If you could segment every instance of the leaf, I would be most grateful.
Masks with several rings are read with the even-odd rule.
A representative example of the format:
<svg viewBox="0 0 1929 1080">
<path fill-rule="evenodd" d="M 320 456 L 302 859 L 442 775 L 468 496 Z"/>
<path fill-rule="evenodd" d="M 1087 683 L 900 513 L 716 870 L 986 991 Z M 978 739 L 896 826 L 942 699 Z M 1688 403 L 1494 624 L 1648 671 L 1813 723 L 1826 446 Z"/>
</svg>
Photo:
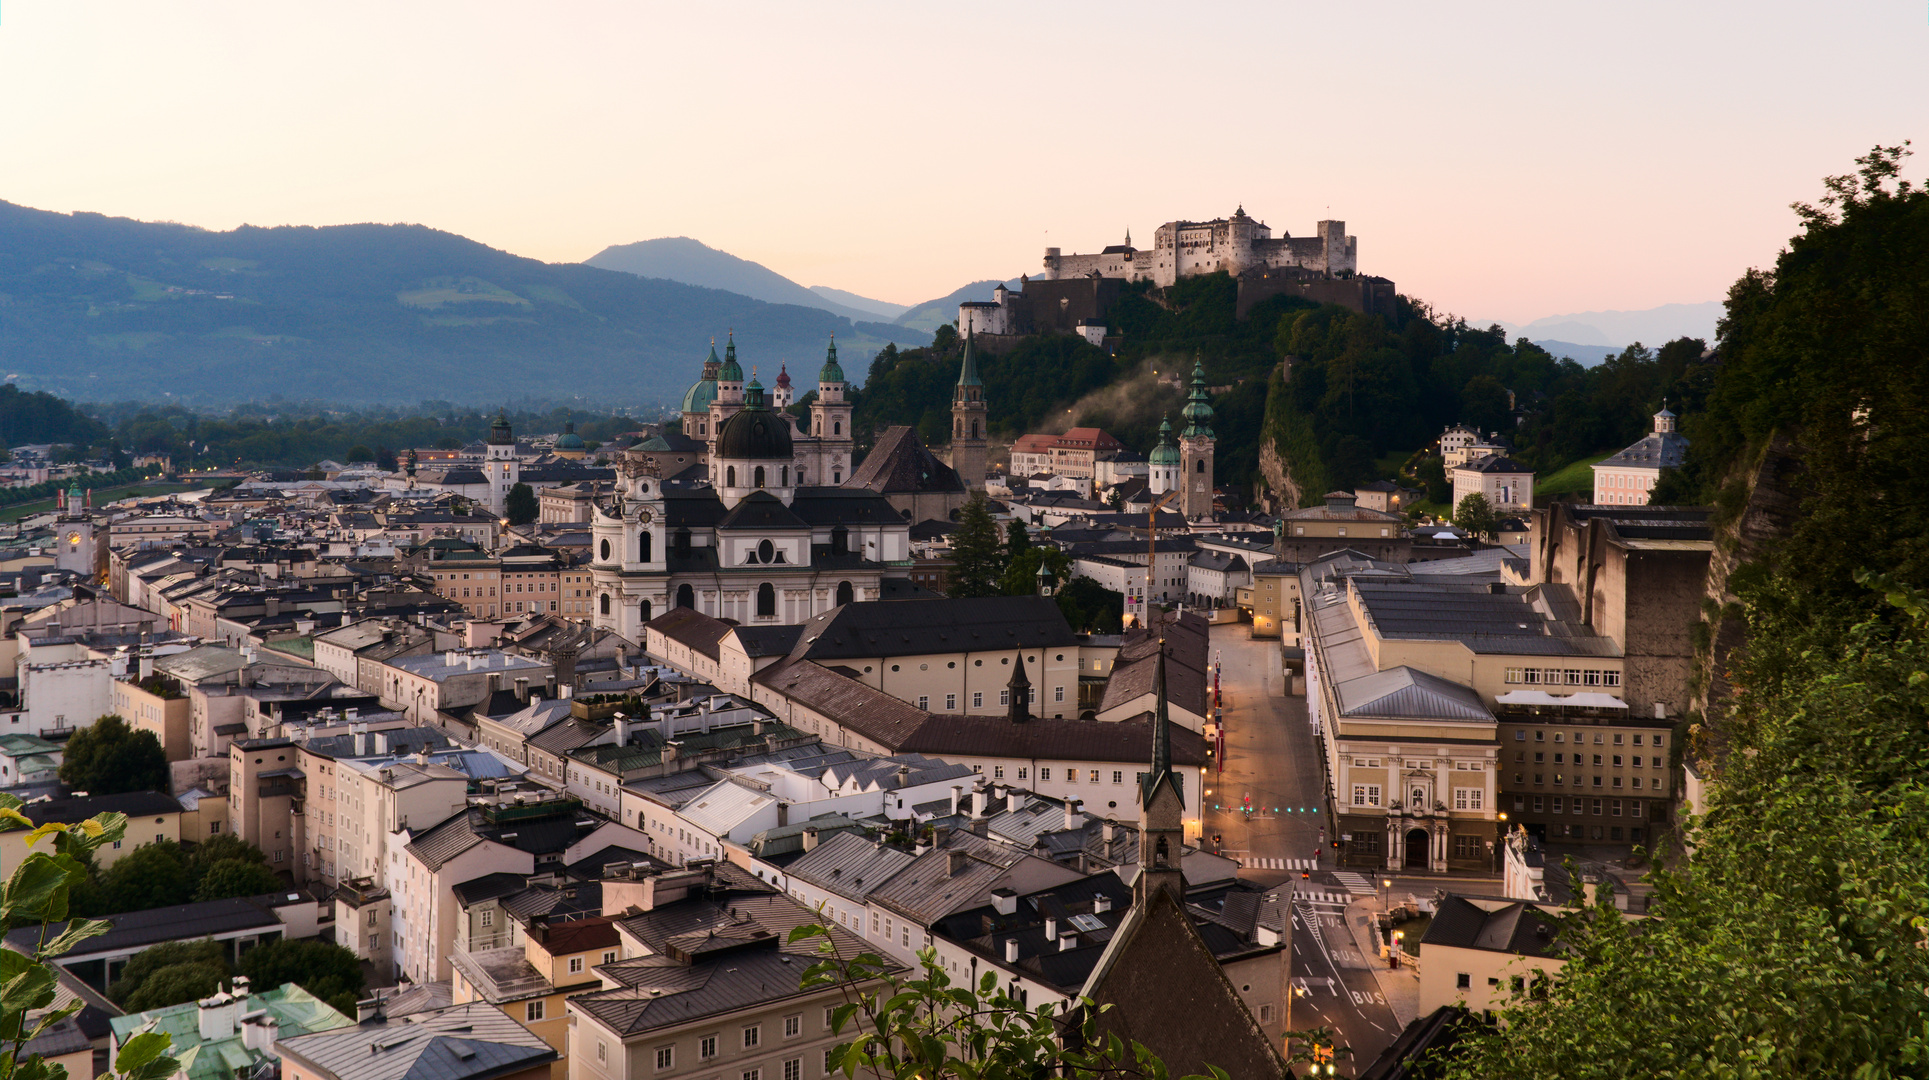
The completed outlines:
<svg viewBox="0 0 1929 1080">
<path fill-rule="evenodd" d="M 128 1074 L 160 1059 L 170 1047 L 171 1041 L 168 1035 L 158 1032 L 143 1032 L 130 1039 L 123 1045 L 114 1062 L 114 1070 L 119 1073 Z"/>
<path fill-rule="evenodd" d="M 26 838 L 26 845 L 31 847 L 46 836 L 68 832 L 68 827 L 65 823 L 49 822 L 40 825 L 32 830 Z"/>
<path fill-rule="evenodd" d="M 4 902 L 0 902 L 0 915 L 13 923 L 41 920 L 56 896 L 62 893 L 69 882 L 69 874 L 49 855 L 37 852 L 27 856 L 15 870 L 8 884 Z"/>
<path fill-rule="evenodd" d="M 78 918 L 73 920 L 61 934 L 41 950 L 41 957 L 59 956 L 69 951 L 84 940 L 105 934 L 113 928 L 112 921 Z"/>
<path fill-rule="evenodd" d="M 56 977 L 50 965 L 36 964 L 8 981 L 4 986 L 0 986 L 0 1007 L 10 1012 L 17 1011 L 24 1013 L 44 1008 L 51 1004 L 55 996 Z"/>
</svg>

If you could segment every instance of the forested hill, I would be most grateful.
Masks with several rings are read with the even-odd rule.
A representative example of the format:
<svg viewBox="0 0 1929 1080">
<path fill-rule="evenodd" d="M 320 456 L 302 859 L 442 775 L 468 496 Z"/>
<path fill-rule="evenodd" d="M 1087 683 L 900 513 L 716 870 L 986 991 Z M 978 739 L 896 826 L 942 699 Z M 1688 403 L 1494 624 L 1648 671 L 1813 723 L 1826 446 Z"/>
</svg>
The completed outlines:
<svg viewBox="0 0 1929 1080">
<path fill-rule="evenodd" d="M 1388 476 L 1396 463 L 1458 421 L 1512 433 L 1524 459 L 1545 474 L 1589 455 L 1621 448 L 1641 436 L 1664 397 L 1680 412 L 1697 408 L 1713 371 L 1700 340 L 1682 339 L 1653 351 L 1636 345 L 1592 368 L 1555 358 L 1536 345 L 1435 315 L 1403 297 L 1392 315 L 1368 315 L 1280 296 L 1255 306 L 1244 320 L 1234 317 L 1237 285 L 1228 275 L 1193 277 L 1165 290 L 1132 286 L 1107 317 L 1122 339 L 1115 355 L 1069 336 L 1032 336 L 1008 352 L 979 356 L 995 437 L 1088 424 L 1103 427 L 1141 453 L 1154 446 L 1161 417 L 1178 417 L 1186 392 L 1166 382 L 1175 372 L 1186 380 L 1195 361 L 1202 361 L 1214 396 L 1218 480 L 1249 496 L 1262 473 L 1262 445 L 1271 441 L 1284 464 L 1272 467 L 1271 489 L 1314 501 L 1326 491 Z M 875 359 L 856 409 L 859 430 L 912 421 L 932 446 L 948 441 L 948 410 L 962 346 L 947 326 L 928 349 L 882 351 Z M 1281 377 L 1289 357 L 1292 378 Z"/>
<path fill-rule="evenodd" d="M 817 308 L 765 303 L 739 295 L 574 264 L 544 264 L 418 225 L 243 228 L 222 232 L 79 213 L 57 214 L 0 202 L 0 361 L 10 382 L 84 401 L 143 399 L 215 404 L 279 397 L 348 403 L 592 399 L 601 404 L 642 405 L 671 401 L 693 381 L 710 339 L 734 327 L 745 363 L 815 367 L 833 331 L 846 351 L 865 356 L 888 341 L 923 342 L 925 334 L 883 323 L 855 323 Z"/>
</svg>

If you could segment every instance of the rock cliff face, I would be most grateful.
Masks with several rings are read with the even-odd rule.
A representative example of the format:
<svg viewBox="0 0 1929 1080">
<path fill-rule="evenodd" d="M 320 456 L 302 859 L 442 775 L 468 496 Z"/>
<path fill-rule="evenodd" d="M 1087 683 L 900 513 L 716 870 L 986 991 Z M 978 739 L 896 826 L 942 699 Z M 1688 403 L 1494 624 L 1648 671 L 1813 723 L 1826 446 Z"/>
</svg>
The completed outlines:
<svg viewBox="0 0 1929 1080">
<path fill-rule="evenodd" d="M 1769 560 L 1776 542 L 1789 533 L 1800 511 L 1794 490 L 1803 469 L 1801 447 L 1778 433 L 1745 468 L 1738 468 L 1720 502 L 1715 550 L 1710 561 L 1699 634 L 1700 644 L 1691 709 L 1702 717 L 1687 752 L 1717 768 L 1726 748 L 1722 722 L 1732 691 L 1730 668 L 1747 643 L 1747 630 L 1734 589 L 1736 579 Z"/>
</svg>

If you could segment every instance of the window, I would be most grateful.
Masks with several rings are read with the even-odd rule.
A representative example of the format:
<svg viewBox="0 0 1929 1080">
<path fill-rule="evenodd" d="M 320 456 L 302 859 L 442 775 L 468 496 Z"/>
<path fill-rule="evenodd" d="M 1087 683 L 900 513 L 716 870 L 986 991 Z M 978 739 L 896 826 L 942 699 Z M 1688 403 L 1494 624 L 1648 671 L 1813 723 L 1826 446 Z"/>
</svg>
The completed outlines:
<svg viewBox="0 0 1929 1080">
<path fill-rule="evenodd" d="M 1065 699 L 1065 687 L 1062 685 L 1054 687 L 1054 700 L 1062 703 Z"/>
<path fill-rule="evenodd" d="M 1112 775 L 1112 783 L 1116 785 L 1123 783 L 1123 772 L 1119 770 L 1115 770 Z"/>
<path fill-rule="evenodd" d="M 957 696 L 954 694 L 947 694 L 945 700 L 945 710 L 948 712 L 955 712 L 956 708 Z"/>
<path fill-rule="evenodd" d="M 617 952 L 613 950 L 606 951 L 602 954 L 601 963 L 606 964 L 614 963 L 617 958 Z"/>
<path fill-rule="evenodd" d="M 545 1002 L 539 999 L 528 1002 L 526 1006 L 526 1019 L 531 1022 L 543 1019 Z"/>
<path fill-rule="evenodd" d="M 1008 689 L 999 691 L 999 703 L 1000 707 L 1008 707 L 1010 704 L 1010 691 Z"/>
<path fill-rule="evenodd" d="M 742 1046 L 747 1049 L 756 1047 L 760 1044 L 761 1034 L 761 1025 L 750 1025 L 742 1028 Z"/>
<path fill-rule="evenodd" d="M 1069 784 L 1076 784 L 1078 781 L 1078 772 L 1076 768 L 1069 767 L 1065 769 L 1066 781 Z"/>
<path fill-rule="evenodd" d="M 1017 771 L 1017 779 L 1022 780 L 1027 779 L 1028 767 L 1019 767 Z"/>
<path fill-rule="evenodd" d="M 704 1036 L 700 1041 L 700 1059 L 707 1060 L 715 1058 L 717 1054 L 717 1035 Z"/>
<path fill-rule="evenodd" d="M 754 1068 L 745 1070 L 741 1074 L 741 1080 L 761 1080 L 761 1069 Z"/>
<path fill-rule="evenodd" d="M 1630 800 L 1629 805 L 1629 816 L 1633 818 L 1641 818 L 1643 815 L 1643 800 Z"/>
<path fill-rule="evenodd" d="M 1463 990 L 1471 989 L 1471 977 L 1469 973 L 1456 973 L 1456 989 Z"/>
<path fill-rule="evenodd" d="M 1039 770 L 1039 780 L 1042 782 L 1051 780 L 1051 769 L 1048 767 L 1041 767 Z"/>
<path fill-rule="evenodd" d="M 786 1038 L 799 1036 L 801 1029 L 801 1015 L 794 1015 L 785 1018 L 784 1025 L 784 1034 Z"/>
<path fill-rule="evenodd" d="M 823 1025 L 827 1030 L 833 1028 L 835 1010 L 835 1006 L 825 1006 L 823 1016 Z"/>
<path fill-rule="evenodd" d="M 995 765 L 993 769 L 993 779 L 1002 779 L 1004 775 L 1004 767 L 1001 765 Z"/>
<path fill-rule="evenodd" d="M 1514 732 L 1515 741 L 1525 741 L 1526 733 L 1525 729 L 1516 729 Z"/>
<path fill-rule="evenodd" d="M 1552 813 L 1559 814 L 1564 812 L 1564 799 L 1561 797 L 1552 797 Z"/>
<path fill-rule="evenodd" d="M 1096 784 L 1100 782 L 1100 770 L 1090 769 L 1088 779 L 1090 783 Z"/>
<path fill-rule="evenodd" d="M 983 707 L 983 698 L 984 696 L 982 692 L 973 692 L 971 702 L 971 706 L 975 709 Z"/>
<path fill-rule="evenodd" d="M 802 1058 L 794 1058 L 783 1061 L 782 1070 L 783 1080 L 802 1080 Z"/>
<path fill-rule="evenodd" d="M 584 967 L 584 959 L 581 957 L 571 957 L 568 962 L 568 971 L 573 974 L 582 972 Z"/>
<path fill-rule="evenodd" d="M 1453 792 L 1454 810 L 1472 810 L 1477 811 L 1483 809 L 1484 789 L 1480 788 L 1455 788 Z"/>
<path fill-rule="evenodd" d="M 656 1049 L 655 1065 L 656 1069 L 661 1070 L 672 1068 L 674 1064 L 674 1046 L 664 1046 Z"/>
<path fill-rule="evenodd" d="M 1381 799 L 1381 785 L 1353 784 L 1352 805 L 1357 806 L 1379 806 Z"/>
<path fill-rule="evenodd" d="M 1592 816 L 1602 816 L 1602 799 L 1593 799 L 1591 809 Z M 1576 800 L 1577 806 L 1580 800 Z"/>
<path fill-rule="evenodd" d="M 929 697 L 925 695 L 920 695 L 917 699 L 917 709 L 924 711 L 928 711 L 929 707 Z"/>
<path fill-rule="evenodd" d="M 1481 855 L 1481 838 L 1475 836 L 1457 835 L 1454 839 L 1454 857 L 1464 859 L 1473 858 Z"/>
</svg>

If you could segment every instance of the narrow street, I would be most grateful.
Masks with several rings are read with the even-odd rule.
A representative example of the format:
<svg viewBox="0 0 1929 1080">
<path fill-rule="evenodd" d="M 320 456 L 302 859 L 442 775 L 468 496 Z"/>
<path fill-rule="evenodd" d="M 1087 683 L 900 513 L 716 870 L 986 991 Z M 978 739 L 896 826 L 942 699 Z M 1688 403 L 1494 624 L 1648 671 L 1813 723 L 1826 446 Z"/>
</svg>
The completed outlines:
<svg viewBox="0 0 1929 1080">
<path fill-rule="evenodd" d="M 1353 1072 L 1370 1062 L 1397 1036 L 1402 1027 L 1380 986 L 1376 959 L 1363 953 L 1347 923 L 1347 904 L 1373 894 L 1377 881 L 1354 874 L 1336 877 L 1325 831 L 1325 782 L 1304 699 L 1288 696 L 1278 661 L 1278 641 L 1249 641 L 1249 625 L 1227 624 L 1212 628 L 1212 655 L 1221 662 L 1226 752 L 1223 770 L 1208 776 L 1204 801 L 1204 842 L 1247 865 L 1243 878 L 1295 891 L 1292 978 L 1301 993 L 1293 1002 L 1289 1025 L 1294 1029 L 1328 1026 L 1354 1054 L 1340 1065 L 1343 1072 Z M 1385 978 L 1411 980 L 1411 974 L 1387 972 Z"/>
</svg>

